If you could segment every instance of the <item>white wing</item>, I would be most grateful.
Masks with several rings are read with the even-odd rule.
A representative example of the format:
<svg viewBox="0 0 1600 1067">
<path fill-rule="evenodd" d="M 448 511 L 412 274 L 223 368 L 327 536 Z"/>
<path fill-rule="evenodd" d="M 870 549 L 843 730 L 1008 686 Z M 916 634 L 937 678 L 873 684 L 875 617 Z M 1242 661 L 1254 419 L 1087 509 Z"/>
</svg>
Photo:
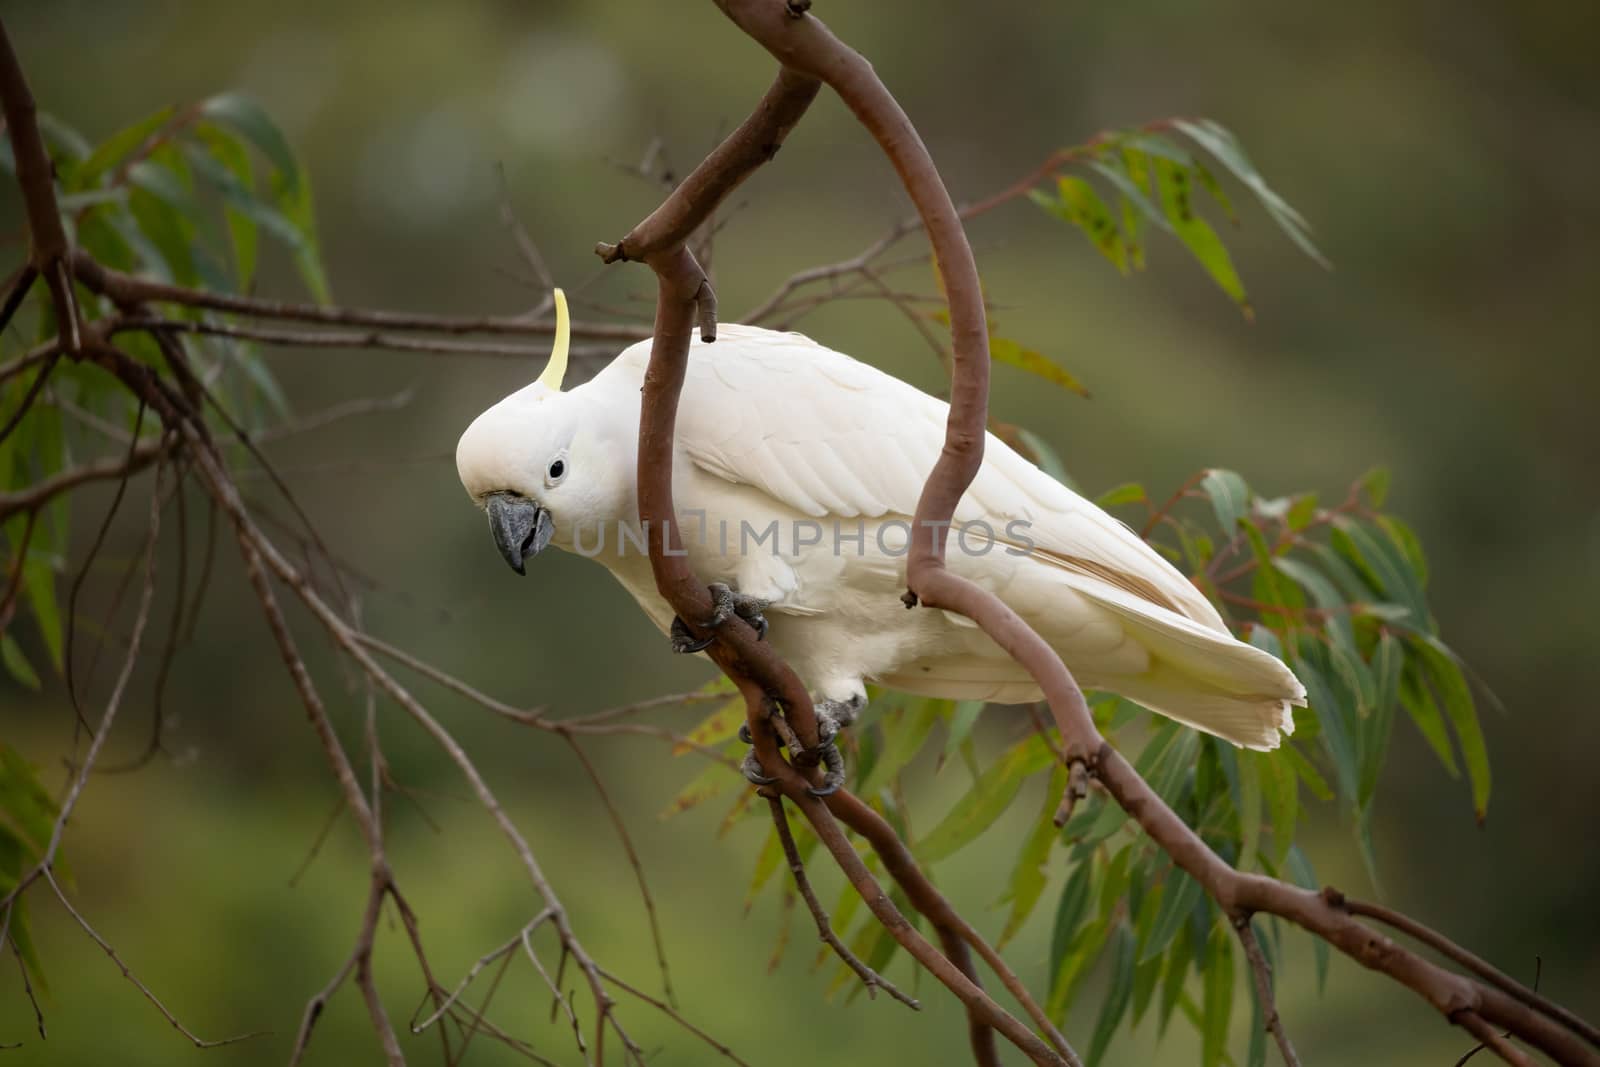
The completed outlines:
<svg viewBox="0 0 1600 1067">
<path fill-rule="evenodd" d="M 904 382 L 796 334 L 724 325 L 717 343 L 694 346 L 678 424 L 684 449 L 698 466 L 731 482 L 755 486 L 806 515 L 852 517 L 910 516 L 943 444 L 948 406 Z M 1047 558 L 1115 592 L 1163 606 L 1215 630 L 1226 628 L 1201 592 L 1129 528 L 1049 476 L 990 433 L 983 466 L 954 515 L 957 524 L 984 520 L 1003 538 L 1009 522 Z"/>
</svg>

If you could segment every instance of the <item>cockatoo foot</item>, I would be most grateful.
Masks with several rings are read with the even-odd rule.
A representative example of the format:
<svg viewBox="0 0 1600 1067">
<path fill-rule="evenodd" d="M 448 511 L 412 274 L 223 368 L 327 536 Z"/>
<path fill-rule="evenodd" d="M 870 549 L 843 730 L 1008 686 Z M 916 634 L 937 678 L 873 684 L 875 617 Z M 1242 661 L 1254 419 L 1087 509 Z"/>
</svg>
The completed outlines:
<svg viewBox="0 0 1600 1067">
<path fill-rule="evenodd" d="M 758 641 L 764 640 L 769 628 L 763 613 L 769 601 L 739 593 L 724 583 L 714 582 L 707 585 L 713 599 L 713 614 L 700 628 L 714 630 L 736 617 L 743 619 L 755 630 Z M 681 617 L 675 616 L 670 629 L 671 646 L 675 653 L 690 654 L 702 651 L 713 642 L 715 636 L 697 637 Z"/>
<path fill-rule="evenodd" d="M 746 755 L 740 766 L 741 773 L 753 784 L 759 786 L 771 785 L 777 782 L 776 778 L 766 775 L 759 761 L 753 747 Z"/>
<path fill-rule="evenodd" d="M 707 625 L 713 628 L 719 627 L 735 616 L 744 620 L 756 631 L 757 641 L 764 640 L 768 630 L 768 623 L 763 613 L 770 603 L 766 600 L 737 592 L 724 583 L 712 582 L 707 587 L 713 598 L 714 608 L 712 616 Z"/>
<path fill-rule="evenodd" d="M 709 635 L 703 638 L 697 637 L 680 616 L 674 616 L 670 629 L 670 640 L 672 651 L 679 654 L 692 654 L 702 651 L 713 643 L 715 635 Z"/>
<path fill-rule="evenodd" d="M 836 742 L 838 732 L 854 723 L 866 703 L 865 697 L 857 694 L 843 701 L 825 700 L 816 702 L 814 706 L 818 724 L 819 743 L 816 754 L 824 768 L 824 776 L 821 785 L 809 789 L 813 796 L 824 797 L 835 792 L 845 783 L 845 765 Z"/>
<path fill-rule="evenodd" d="M 865 705 L 865 697 L 853 696 L 845 701 L 818 701 L 813 705 L 818 725 L 819 743 L 813 754 L 824 769 L 822 784 L 808 789 L 813 796 L 823 797 L 836 792 L 845 782 L 845 765 L 837 744 L 837 737 L 840 731 L 853 723 Z M 752 750 L 747 756 L 741 768 L 749 780 L 759 785 L 771 784 L 775 780 L 765 775 Z M 737 734 L 746 745 L 754 743 L 747 723 L 741 723 Z"/>
</svg>

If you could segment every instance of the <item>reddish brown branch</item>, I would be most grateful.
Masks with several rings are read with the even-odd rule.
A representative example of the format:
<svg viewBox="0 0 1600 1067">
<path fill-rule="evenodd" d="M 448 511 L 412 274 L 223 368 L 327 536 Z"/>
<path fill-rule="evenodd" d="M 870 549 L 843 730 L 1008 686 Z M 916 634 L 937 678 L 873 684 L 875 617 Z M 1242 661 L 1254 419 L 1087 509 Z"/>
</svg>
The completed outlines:
<svg viewBox="0 0 1600 1067">
<path fill-rule="evenodd" d="M 1596 1046 L 1600 1048 L 1600 1030 L 1571 1011 L 1530 989 L 1468 950 L 1443 935 L 1412 918 L 1382 905 L 1361 901 L 1335 894 L 1339 906 L 1350 914 L 1370 918 L 1394 928 L 1425 945 L 1531 1007 L 1555 1018 Z"/>
</svg>

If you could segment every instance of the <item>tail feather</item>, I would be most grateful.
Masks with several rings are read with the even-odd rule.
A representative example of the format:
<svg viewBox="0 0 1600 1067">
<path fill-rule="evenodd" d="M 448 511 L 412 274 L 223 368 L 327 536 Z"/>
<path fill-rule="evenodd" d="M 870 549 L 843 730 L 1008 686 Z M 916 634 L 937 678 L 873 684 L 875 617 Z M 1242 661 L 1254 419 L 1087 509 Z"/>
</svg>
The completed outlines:
<svg viewBox="0 0 1600 1067">
<path fill-rule="evenodd" d="M 1151 669 L 1138 677 L 1106 679 L 1105 688 L 1167 716 L 1248 748 L 1268 750 L 1278 747 L 1281 734 L 1293 733 L 1292 707 L 1305 705 L 1306 689 L 1285 664 L 1270 653 L 1237 640 L 1231 634 L 1157 608 L 1141 609 L 1127 604 L 1101 601 L 1103 606 L 1119 614 L 1129 635 L 1152 654 Z"/>
</svg>

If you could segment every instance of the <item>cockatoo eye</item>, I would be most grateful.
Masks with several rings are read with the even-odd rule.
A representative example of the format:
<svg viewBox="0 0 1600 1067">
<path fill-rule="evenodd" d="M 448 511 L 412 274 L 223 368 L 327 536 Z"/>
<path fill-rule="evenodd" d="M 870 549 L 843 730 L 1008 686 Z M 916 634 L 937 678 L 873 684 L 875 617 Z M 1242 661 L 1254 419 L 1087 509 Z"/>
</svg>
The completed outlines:
<svg viewBox="0 0 1600 1067">
<path fill-rule="evenodd" d="M 566 473 L 566 464 L 563 458 L 556 458 L 549 466 L 547 470 L 547 484 L 554 486 L 563 480 Z"/>
</svg>

